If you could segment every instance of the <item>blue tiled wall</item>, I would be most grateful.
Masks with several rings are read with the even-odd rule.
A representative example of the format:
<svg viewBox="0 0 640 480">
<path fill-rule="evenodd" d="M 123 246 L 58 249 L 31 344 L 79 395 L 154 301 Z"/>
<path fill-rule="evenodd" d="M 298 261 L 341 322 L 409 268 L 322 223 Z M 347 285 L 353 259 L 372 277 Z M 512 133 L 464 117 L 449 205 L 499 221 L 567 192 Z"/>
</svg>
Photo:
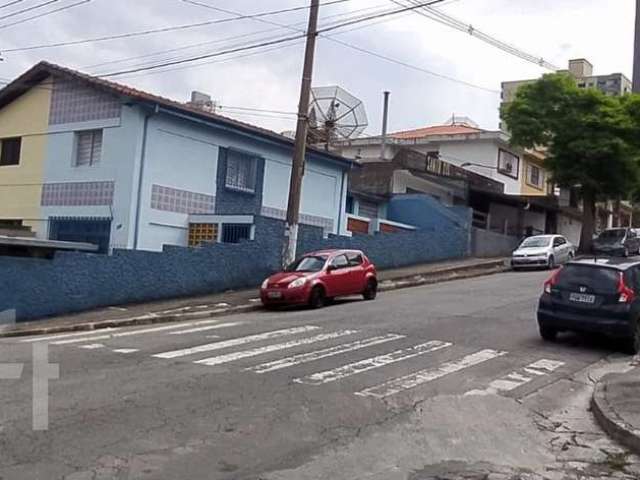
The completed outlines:
<svg viewBox="0 0 640 480">
<path fill-rule="evenodd" d="M 6 257 L 0 257 L 0 311 L 15 309 L 19 320 L 23 320 L 84 310 L 97 307 L 216 292 L 259 285 L 264 278 L 279 268 L 284 227 L 284 222 L 257 216 L 256 221 L 256 240 L 237 244 L 214 244 L 196 249 L 169 247 L 162 252 L 126 251 L 116 250 L 112 256 L 95 255 L 76 253 L 60 253 L 52 260 Z M 349 248 L 362 249 L 381 269 L 465 256 L 468 248 L 468 231 L 462 228 L 426 230 L 413 232 L 370 236 L 340 237 L 322 238 L 322 229 L 303 225 L 300 230 L 299 253 L 328 248 Z"/>
</svg>

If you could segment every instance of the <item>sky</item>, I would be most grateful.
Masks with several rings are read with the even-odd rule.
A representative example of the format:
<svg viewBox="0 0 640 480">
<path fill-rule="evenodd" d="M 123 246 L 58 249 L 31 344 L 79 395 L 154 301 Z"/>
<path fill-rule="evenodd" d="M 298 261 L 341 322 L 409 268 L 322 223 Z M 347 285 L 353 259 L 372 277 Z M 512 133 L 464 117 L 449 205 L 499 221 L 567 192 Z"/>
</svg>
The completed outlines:
<svg viewBox="0 0 640 480">
<path fill-rule="evenodd" d="M 549 71 L 484 43 L 475 38 L 412 12 L 404 13 L 328 32 L 317 42 L 313 86 L 340 86 L 364 103 L 368 119 L 367 135 L 378 135 L 381 129 L 382 91 L 390 91 L 389 131 L 397 131 L 443 123 L 453 115 L 469 117 L 485 129 L 497 129 L 501 81 L 538 77 Z M 256 19 L 241 19 L 152 35 L 62 47 L 10 52 L 14 49 L 231 18 L 235 16 L 181 0 L 87 0 L 79 6 L 14 25 L 9 24 L 39 13 L 73 4 L 79 0 L 55 0 L 51 5 L 18 15 L 14 12 L 40 4 L 45 0 L 23 0 L 4 8 L 11 0 L 0 0 L 0 82 L 12 79 L 42 59 L 93 74 L 102 75 L 158 63 L 209 54 L 287 36 L 296 36 L 305 27 L 309 12 L 305 9 Z M 635 0 L 444 0 L 438 8 L 481 31 L 565 69 L 570 58 L 587 58 L 594 66 L 594 74 L 622 73 L 631 78 Z M 108 77 L 112 80 L 180 101 L 187 101 L 193 89 L 207 93 L 222 107 L 219 113 L 280 132 L 294 129 L 304 51 L 302 39 L 271 47 L 204 59 L 194 63 Z M 339 3 L 321 0 L 320 28 L 399 7 L 390 0 L 349 0 Z M 200 3 L 246 15 L 273 10 L 307 6 L 310 0 L 195 0 Z M 403 66 L 360 51 L 357 47 L 414 67 Z M 245 111 L 256 108 L 270 112 Z"/>
</svg>

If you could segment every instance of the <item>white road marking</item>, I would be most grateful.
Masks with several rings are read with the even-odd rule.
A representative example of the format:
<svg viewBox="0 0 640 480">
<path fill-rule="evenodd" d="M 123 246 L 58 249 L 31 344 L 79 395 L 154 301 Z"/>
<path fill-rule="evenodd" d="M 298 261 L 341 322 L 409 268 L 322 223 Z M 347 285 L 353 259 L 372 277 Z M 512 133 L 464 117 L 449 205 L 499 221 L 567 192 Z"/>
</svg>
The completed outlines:
<svg viewBox="0 0 640 480">
<path fill-rule="evenodd" d="M 85 345 L 79 346 L 79 348 L 91 350 L 94 349 L 100 349 L 105 347 L 105 345 L 101 344 L 87 344 L 89 345 Z"/>
<path fill-rule="evenodd" d="M 357 330 L 345 330 L 322 334 L 311 337 L 294 340 L 278 344 L 274 344 L 243 351 L 235 352 L 224 355 L 203 359 L 193 363 L 211 366 L 232 362 L 240 359 L 252 357 L 273 352 L 292 348 L 303 345 L 308 345 L 314 343 L 333 339 L 357 333 Z"/>
<path fill-rule="evenodd" d="M 369 396 L 377 398 L 383 398 L 403 391 L 408 390 L 451 374 L 482 363 L 506 354 L 508 352 L 486 349 L 474 353 L 461 358 L 459 360 L 447 362 L 437 367 L 429 368 L 370 387 L 356 393 L 356 395 L 363 396 Z"/>
<path fill-rule="evenodd" d="M 21 343 L 28 343 L 59 339 L 73 337 L 85 336 L 94 335 L 98 333 L 110 331 L 112 332 L 120 329 L 118 328 L 107 328 L 103 329 L 73 333 L 52 335 L 43 337 L 36 337 L 20 340 Z"/>
<path fill-rule="evenodd" d="M 291 335 L 306 333 L 312 331 L 319 330 L 321 327 L 313 326 L 298 327 L 273 331 L 259 334 L 236 338 L 224 341 L 211 343 L 189 348 L 155 354 L 153 357 L 160 358 L 169 359 L 186 356 L 198 353 L 213 351 L 226 348 L 242 345 L 248 343 L 261 341 Z"/>
<path fill-rule="evenodd" d="M 373 337 L 366 339 L 340 345 L 307 353 L 299 354 L 247 368 L 244 370 L 251 371 L 261 374 L 302 364 L 356 350 L 404 338 L 404 335 L 394 334 L 388 334 L 386 335 Z"/>
<path fill-rule="evenodd" d="M 419 356 L 428 353 L 449 347 L 451 343 L 435 340 L 411 347 L 395 351 L 388 354 L 381 355 L 338 367 L 334 369 L 319 372 L 300 378 L 294 379 L 295 382 L 304 384 L 317 385 L 323 384 L 335 381 L 360 373 L 387 365 Z"/>
<path fill-rule="evenodd" d="M 54 345 L 60 345 L 85 342 L 88 341 L 103 340 L 144 334 L 170 330 L 174 330 L 180 328 L 184 328 L 184 325 L 180 324 L 181 325 L 173 325 L 158 327 L 148 328 L 136 330 L 117 333 L 109 335 L 101 335 L 76 339 L 63 340 L 54 342 L 50 342 Z"/>
<path fill-rule="evenodd" d="M 480 390 L 478 389 L 469 391 L 464 395 L 494 395 L 503 392 L 507 392 L 515 389 L 528 383 L 536 377 L 548 375 L 565 364 L 564 362 L 542 359 L 522 368 L 522 371 L 532 376 L 526 376 L 519 373 L 518 371 L 512 372 L 496 380 L 492 381 L 486 389 Z M 541 371 L 540 369 L 546 370 Z"/>
<path fill-rule="evenodd" d="M 221 323 L 213 325 L 192 328 L 185 330 L 170 332 L 169 335 L 181 335 L 200 332 L 231 327 L 241 325 L 243 322 L 230 322 L 226 323 Z"/>
<path fill-rule="evenodd" d="M 121 349 L 114 349 L 113 351 L 114 353 L 127 354 L 134 353 L 139 351 L 139 349 L 131 348 L 123 348 Z"/>
</svg>

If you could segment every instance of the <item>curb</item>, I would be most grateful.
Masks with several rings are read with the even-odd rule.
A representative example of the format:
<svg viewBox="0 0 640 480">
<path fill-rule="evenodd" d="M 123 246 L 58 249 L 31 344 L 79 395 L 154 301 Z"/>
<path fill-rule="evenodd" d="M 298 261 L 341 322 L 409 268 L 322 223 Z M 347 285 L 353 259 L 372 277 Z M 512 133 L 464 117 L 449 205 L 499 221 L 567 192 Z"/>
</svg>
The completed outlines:
<svg viewBox="0 0 640 480">
<path fill-rule="evenodd" d="M 607 384 L 607 379 L 619 374 L 610 374 L 605 376 L 596 384 L 591 401 L 591 406 L 595 419 L 602 429 L 611 437 L 637 454 L 640 453 L 640 431 L 636 429 L 622 419 L 609 403 L 606 396 Z"/>
<path fill-rule="evenodd" d="M 175 314 L 150 313 L 135 317 L 47 327 L 37 327 L 12 331 L 0 332 L 0 338 L 7 338 L 73 332 L 92 331 L 108 328 L 137 326 L 203 319 L 250 312 L 262 310 L 262 304 L 246 304 L 233 307 L 215 309 L 196 312 Z M 481 264 L 465 267 L 456 266 L 448 267 L 427 273 L 401 277 L 380 281 L 379 291 L 384 292 L 455 280 L 489 275 L 510 270 L 504 260 L 497 260 Z"/>
</svg>

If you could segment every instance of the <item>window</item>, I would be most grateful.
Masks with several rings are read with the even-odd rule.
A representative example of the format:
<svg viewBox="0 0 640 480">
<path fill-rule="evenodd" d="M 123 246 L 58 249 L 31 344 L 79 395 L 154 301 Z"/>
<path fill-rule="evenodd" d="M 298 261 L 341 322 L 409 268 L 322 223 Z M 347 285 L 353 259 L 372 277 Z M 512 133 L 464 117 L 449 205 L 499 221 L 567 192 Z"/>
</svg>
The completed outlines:
<svg viewBox="0 0 640 480">
<path fill-rule="evenodd" d="M 375 202 L 364 201 L 360 200 L 358 210 L 358 215 L 362 217 L 371 218 L 378 218 L 378 206 Z"/>
<path fill-rule="evenodd" d="M 196 247 L 204 243 L 212 243 L 217 241 L 218 228 L 218 224 L 194 223 L 189 224 L 189 234 L 188 245 L 191 247 Z"/>
<path fill-rule="evenodd" d="M 15 138 L 7 138 L 0 140 L 0 166 L 8 166 L 19 165 L 20 161 L 21 147 L 21 140 L 20 136 Z"/>
<path fill-rule="evenodd" d="M 349 266 L 358 266 L 362 264 L 363 262 L 363 258 L 361 254 L 355 252 L 351 252 L 346 254 L 349 264 Z"/>
<path fill-rule="evenodd" d="M 255 193 L 256 181 L 257 158 L 248 154 L 235 151 L 229 150 L 227 154 L 227 162 L 225 186 L 231 189 L 249 193 Z"/>
<path fill-rule="evenodd" d="M 500 149 L 498 159 L 498 171 L 501 173 L 516 179 L 519 177 L 519 157 L 505 150 Z"/>
<path fill-rule="evenodd" d="M 321 271 L 324 266 L 326 262 L 327 256 L 307 256 L 301 258 L 290 265 L 286 269 L 286 271 L 305 272 L 317 272 Z"/>
<path fill-rule="evenodd" d="M 239 243 L 243 240 L 250 240 L 251 236 L 251 229 L 252 225 L 248 224 L 224 224 L 222 228 L 222 243 Z"/>
<path fill-rule="evenodd" d="M 349 266 L 349 261 L 348 261 L 346 256 L 344 255 L 340 255 L 336 257 L 331 261 L 331 266 L 335 268 L 336 269 L 340 269 L 345 268 Z"/>
<path fill-rule="evenodd" d="M 76 145 L 75 166 L 92 166 L 98 164 L 101 158 L 102 144 L 102 130 L 90 130 L 76 133 Z"/>
<path fill-rule="evenodd" d="M 539 166 L 528 164 L 527 179 L 527 183 L 530 185 L 535 187 L 539 189 L 543 189 L 544 177 L 543 173 Z"/>
<path fill-rule="evenodd" d="M 565 239 L 561 237 L 558 237 L 554 239 L 554 243 L 553 245 L 554 247 L 558 247 L 563 245 L 567 242 L 566 241 Z"/>
</svg>

